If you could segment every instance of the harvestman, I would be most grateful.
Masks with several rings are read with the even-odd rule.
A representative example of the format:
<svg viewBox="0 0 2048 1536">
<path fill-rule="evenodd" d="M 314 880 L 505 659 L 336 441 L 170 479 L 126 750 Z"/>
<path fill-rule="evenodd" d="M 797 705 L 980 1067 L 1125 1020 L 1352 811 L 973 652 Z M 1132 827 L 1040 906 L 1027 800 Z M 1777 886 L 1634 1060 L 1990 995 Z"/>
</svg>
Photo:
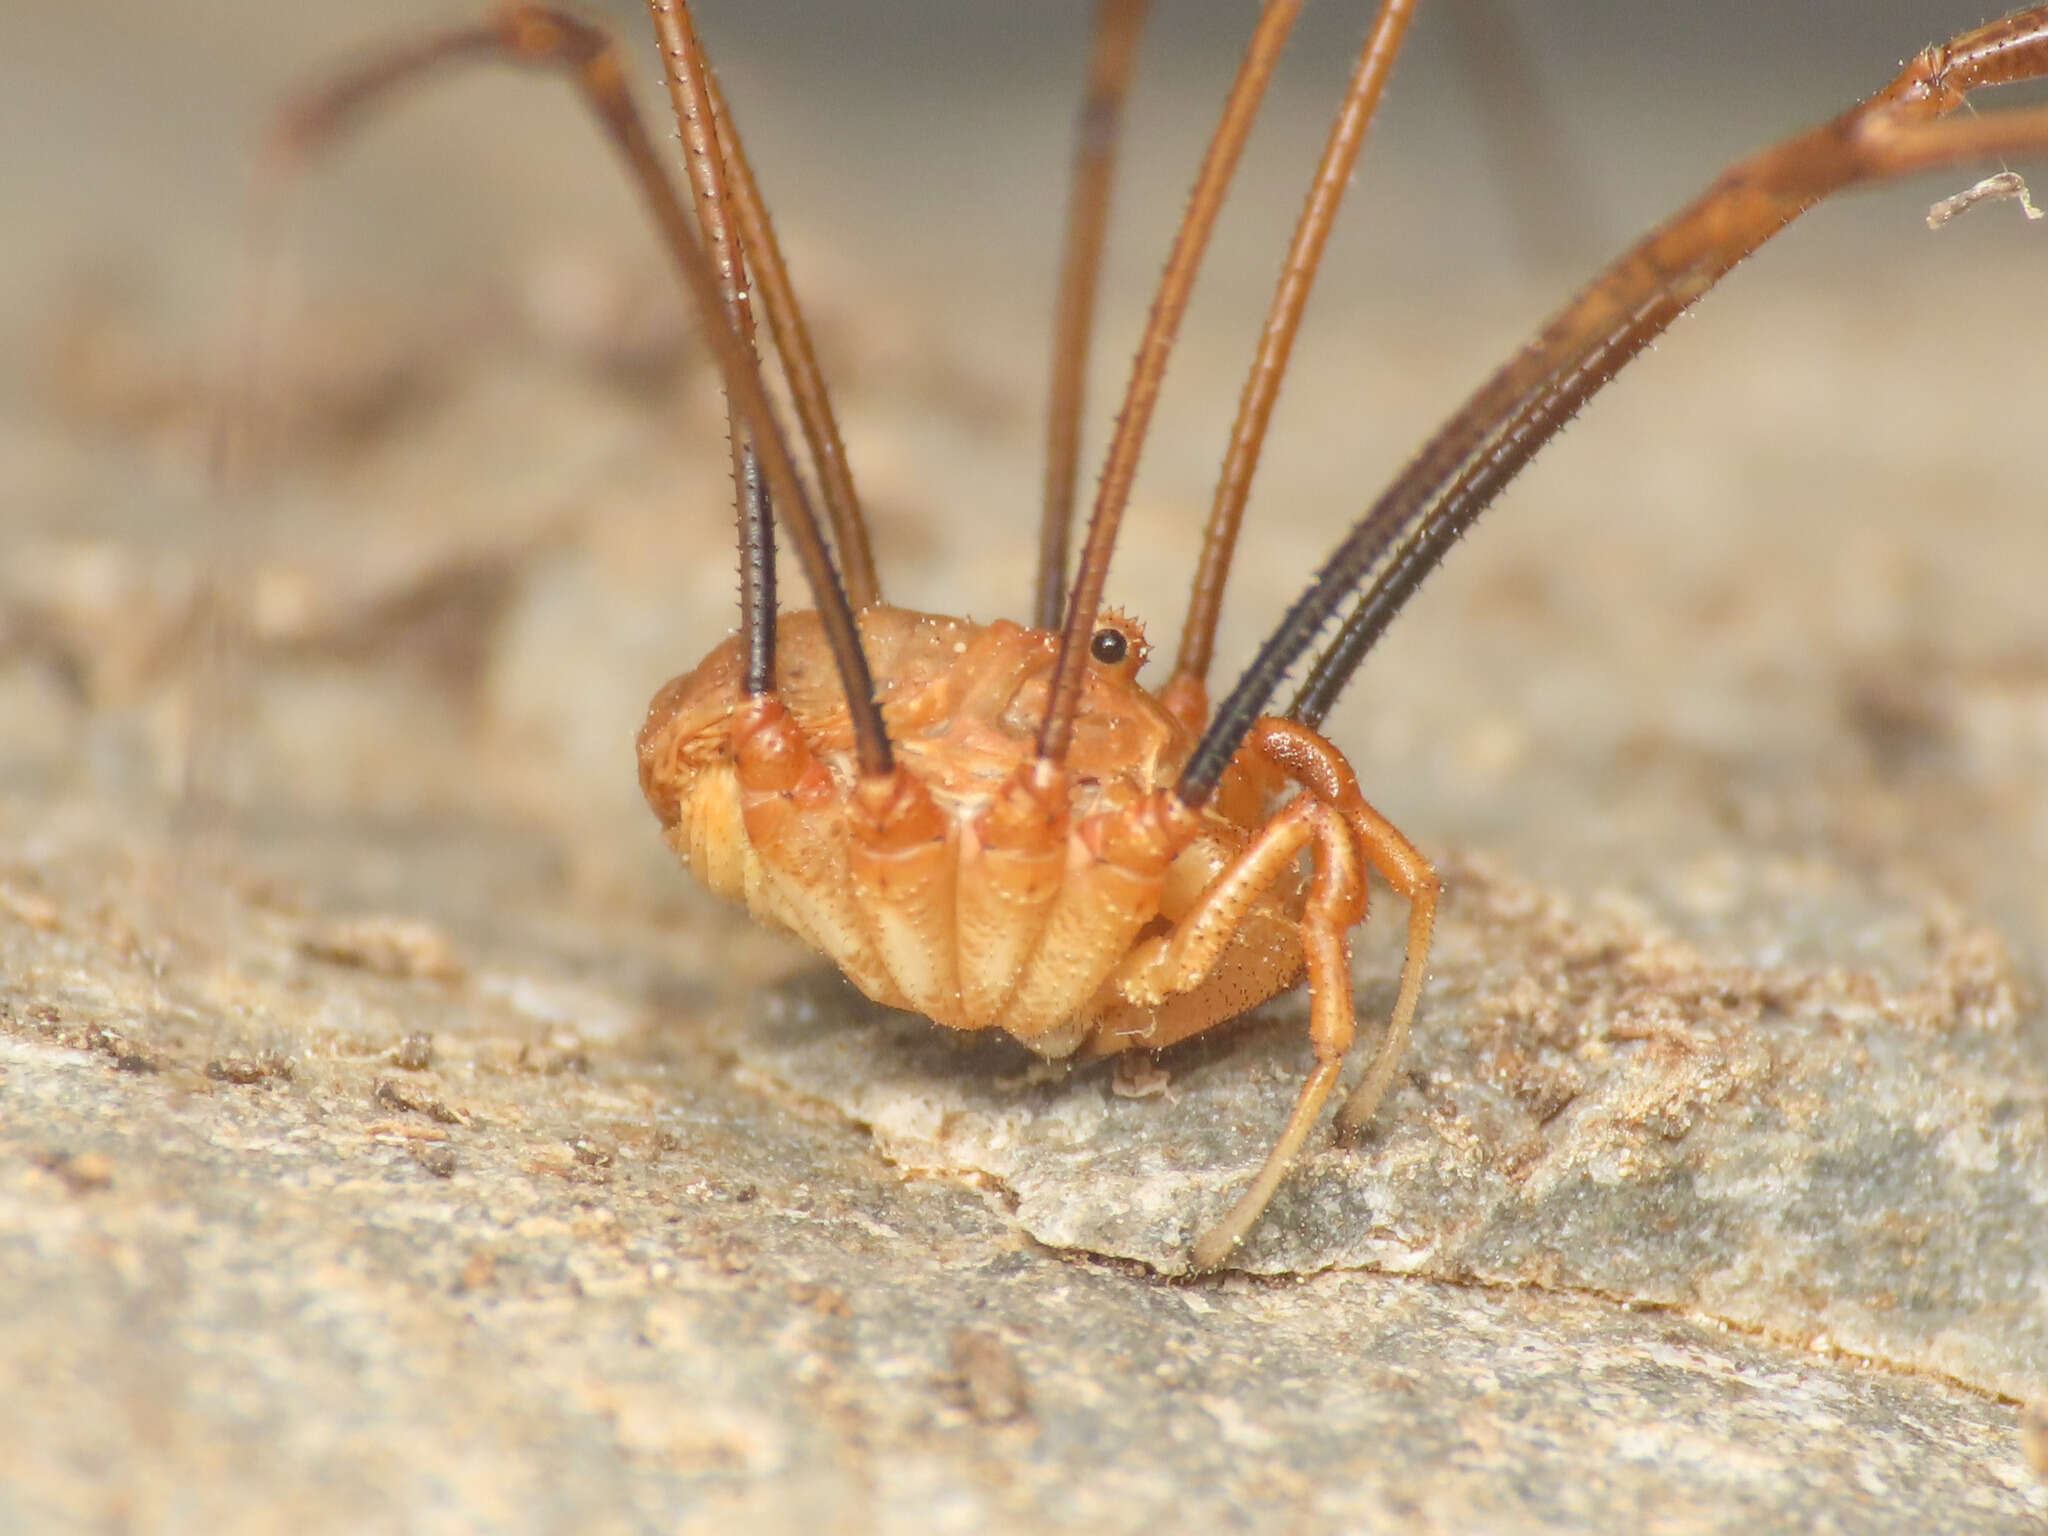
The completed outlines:
<svg viewBox="0 0 2048 1536">
<path fill-rule="evenodd" d="M 1455 541 L 1574 413 L 1720 278 L 1817 201 L 1856 184 L 2048 149 L 2048 107 L 1950 118 L 1976 89 L 2048 76 L 2048 5 L 2033 7 L 1923 51 L 1887 87 L 1839 116 L 1740 162 L 1596 277 L 1443 425 L 1352 528 L 1216 708 L 1206 684 L 1222 595 L 1264 433 L 1329 229 L 1416 0 L 1383 0 L 1355 67 L 1282 271 L 1223 465 L 1173 675 L 1156 693 L 1136 682 L 1147 647 L 1135 621 L 1102 605 L 1110 558 L 1161 381 L 1213 222 L 1300 0 L 1266 0 L 1176 236 L 1124 398 L 1077 565 L 1068 558 L 1085 365 L 1116 133 L 1146 0 L 1101 0 L 1073 185 L 1057 332 L 1035 622 L 978 624 L 887 606 L 827 393 L 761 196 L 683 0 L 649 0 L 685 156 L 690 213 L 630 98 L 617 49 L 605 31 L 552 5 L 511 4 L 486 21 L 408 39 L 306 93 L 283 114 L 264 167 L 273 193 L 372 104 L 443 65 L 484 58 L 557 69 L 571 80 L 627 166 L 700 317 L 730 400 L 742 578 L 740 632 L 656 696 L 639 740 L 640 780 L 673 848 L 704 884 L 814 944 L 871 997 L 962 1030 L 1001 1028 L 1048 1057 L 1158 1049 L 1231 1018 L 1307 976 L 1314 1065 L 1266 1162 L 1228 1214 L 1193 1244 L 1196 1268 L 1220 1265 L 1256 1222 L 1333 1092 L 1355 1033 L 1348 931 L 1365 916 L 1368 866 L 1409 904 L 1406 956 L 1388 1028 L 1337 1119 L 1348 1135 L 1372 1118 L 1403 1052 L 1423 980 L 1439 884 L 1428 862 L 1362 798 L 1349 764 L 1316 729 L 1370 647 Z M 758 300 L 794 401 L 837 559 L 784 433 L 755 350 Z M 793 543 L 818 609 L 777 613 L 775 529 Z M 1282 681 L 1342 614 L 1284 713 L 1268 713 Z"/>
</svg>

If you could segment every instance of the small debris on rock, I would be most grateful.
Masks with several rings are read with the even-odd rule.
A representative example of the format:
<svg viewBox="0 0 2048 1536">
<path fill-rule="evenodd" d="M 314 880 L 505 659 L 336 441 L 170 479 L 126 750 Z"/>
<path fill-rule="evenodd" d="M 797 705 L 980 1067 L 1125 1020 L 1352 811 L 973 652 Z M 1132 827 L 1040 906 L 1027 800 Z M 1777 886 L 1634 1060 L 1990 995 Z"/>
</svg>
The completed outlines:
<svg viewBox="0 0 2048 1536">
<path fill-rule="evenodd" d="M 457 1169 L 457 1158 L 454 1149 L 444 1142 L 413 1141 L 408 1144 L 412 1156 L 423 1169 L 436 1178 L 449 1179 Z"/>
<path fill-rule="evenodd" d="M 391 1108 L 423 1115 L 443 1125 L 466 1125 L 471 1122 L 467 1114 L 450 1106 L 443 1100 L 419 1087 L 390 1078 L 382 1078 L 375 1085 L 374 1096 L 377 1102 Z"/>
<path fill-rule="evenodd" d="M 520 1067 L 544 1076 L 586 1073 L 589 1068 L 588 1052 L 580 1036 L 572 1030 L 552 1030 L 546 1038 L 523 1049 L 520 1054 Z"/>
<path fill-rule="evenodd" d="M 60 1179 L 71 1194 L 78 1195 L 96 1192 L 111 1187 L 113 1180 L 113 1163 L 105 1155 L 94 1152 L 75 1154 L 57 1149 L 50 1149 L 36 1153 L 33 1158 L 36 1165 Z"/>
<path fill-rule="evenodd" d="M 430 1036 L 415 1032 L 406 1036 L 390 1051 L 389 1058 L 394 1065 L 407 1071 L 423 1071 L 430 1067 L 433 1061 L 433 1046 Z"/>
<path fill-rule="evenodd" d="M 39 894 L 0 881 L 0 913 L 39 931 L 48 931 L 57 927 L 59 914 L 56 905 Z"/>
<path fill-rule="evenodd" d="M 1144 1099 L 1169 1095 L 1171 1075 L 1154 1057 L 1143 1053 L 1131 1053 L 1119 1057 L 1111 1081 L 1111 1091 L 1117 1097 L 1127 1099 Z"/>
<path fill-rule="evenodd" d="M 794 1305 L 808 1309 L 825 1316 L 842 1318 L 852 1316 L 852 1308 L 845 1294 L 836 1287 L 807 1281 L 792 1281 L 788 1287 L 789 1298 Z"/>
<path fill-rule="evenodd" d="M 472 1250 L 465 1262 L 457 1283 L 458 1293 L 466 1293 L 480 1291 L 490 1287 L 495 1282 L 497 1263 L 495 1255 L 486 1249 L 478 1248 Z"/>
<path fill-rule="evenodd" d="M 290 1081 L 296 1069 L 288 1057 L 275 1053 L 264 1053 L 256 1056 L 224 1056 L 208 1061 L 204 1069 L 206 1076 L 214 1081 L 245 1086 L 268 1081 Z"/>
<path fill-rule="evenodd" d="M 91 1025 L 74 1034 L 61 1028 L 61 1014 L 47 1009 L 29 1015 L 39 1022 L 59 1026 L 60 1043 L 109 1057 L 118 1071 L 132 1073 L 156 1073 L 163 1069 L 163 1060 L 156 1054 L 136 1044 L 119 1031 L 100 1025 Z"/>
<path fill-rule="evenodd" d="M 1030 1416 L 1030 1406 L 1025 1375 L 1010 1346 L 996 1334 L 984 1329 L 964 1327 L 954 1330 L 949 1341 L 949 1372 L 944 1382 L 978 1423 L 1007 1423 Z"/>
<path fill-rule="evenodd" d="M 353 966 L 378 974 L 404 979 L 423 979 L 449 983 L 461 981 L 467 969 L 447 935 L 430 923 L 387 916 L 376 916 L 331 922 L 300 939 L 300 948 L 308 955 L 337 964 Z"/>
<path fill-rule="evenodd" d="M 421 1124 L 413 1120 L 385 1120 L 372 1123 L 364 1128 L 364 1134 L 371 1137 L 388 1137 L 410 1142 L 439 1142 L 448 1140 L 448 1131 L 438 1126 Z"/>
</svg>

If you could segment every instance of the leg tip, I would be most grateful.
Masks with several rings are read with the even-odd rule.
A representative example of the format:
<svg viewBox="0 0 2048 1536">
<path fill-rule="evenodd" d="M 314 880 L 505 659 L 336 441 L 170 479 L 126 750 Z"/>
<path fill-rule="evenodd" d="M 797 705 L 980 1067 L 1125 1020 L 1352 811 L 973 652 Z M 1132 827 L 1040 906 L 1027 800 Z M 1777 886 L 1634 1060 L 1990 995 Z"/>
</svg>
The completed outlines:
<svg viewBox="0 0 2048 1536">
<path fill-rule="evenodd" d="M 1190 1251 L 1189 1276 L 1207 1275 L 1221 1269 L 1240 1244 L 1246 1234 L 1243 1230 L 1232 1230 L 1235 1223 L 1227 1220 L 1201 1235 L 1195 1242 Z"/>
</svg>

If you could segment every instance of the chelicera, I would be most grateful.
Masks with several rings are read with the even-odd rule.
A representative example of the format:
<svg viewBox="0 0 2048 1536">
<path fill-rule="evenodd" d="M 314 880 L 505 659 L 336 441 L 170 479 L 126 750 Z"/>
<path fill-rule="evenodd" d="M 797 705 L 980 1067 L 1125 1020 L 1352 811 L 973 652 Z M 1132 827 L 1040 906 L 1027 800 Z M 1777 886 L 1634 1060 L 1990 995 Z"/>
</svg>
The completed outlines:
<svg viewBox="0 0 2048 1536">
<path fill-rule="evenodd" d="M 1230 1211 L 1193 1243 L 1195 1268 L 1218 1266 L 1253 1227 L 1332 1096 L 1356 1034 L 1348 933 L 1366 914 L 1368 869 L 1408 904 L 1407 942 L 1397 999 L 1370 1061 L 1337 1116 L 1346 1133 L 1368 1123 L 1400 1062 L 1423 983 L 1439 884 L 1427 860 L 1362 797 L 1351 768 L 1318 727 L 1372 645 L 1458 538 L 1581 407 L 1719 279 L 1809 207 L 1847 186 L 2048 148 L 2048 108 L 1952 116 L 1976 89 L 2048 75 L 2048 5 L 2020 12 L 1923 51 L 1885 88 L 1837 117 L 1740 162 L 1596 277 L 1444 424 L 1355 523 L 1219 704 L 1207 689 L 1218 615 L 1265 429 L 1337 207 L 1416 2 L 1381 0 L 1313 178 L 1227 447 L 1172 676 L 1155 692 L 1137 681 L 1148 648 L 1137 622 L 1103 606 L 1112 553 L 1161 381 L 1214 219 L 1300 0 L 1265 0 L 1177 234 L 1124 397 L 1078 558 L 1071 556 L 1081 395 L 1117 133 L 1145 0 L 1100 0 L 1069 214 L 1054 363 L 1039 571 L 1030 622 L 968 622 L 886 603 L 847 458 L 766 206 L 683 0 L 649 0 L 684 153 L 689 209 L 625 87 L 619 52 L 604 30 L 552 5 L 513 3 L 483 22 L 409 39 L 307 93 L 284 115 L 268 166 L 287 174 L 392 90 L 461 59 L 496 59 L 562 71 L 592 110 L 653 214 L 717 359 L 730 403 L 742 581 L 739 633 L 658 692 L 639 736 L 640 782 L 671 846 L 703 884 L 816 946 L 871 997 L 961 1030 L 1002 1029 L 1049 1058 L 1158 1049 L 1207 1030 L 1307 977 L 1314 1064 L 1264 1163 Z M 799 468 L 757 355 L 758 306 L 794 402 L 811 469 Z M 793 546 L 818 608 L 780 613 L 775 586 L 778 537 Z M 1308 661 L 1292 700 L 1275 709 L 1283 682 Z"/>
</svg>

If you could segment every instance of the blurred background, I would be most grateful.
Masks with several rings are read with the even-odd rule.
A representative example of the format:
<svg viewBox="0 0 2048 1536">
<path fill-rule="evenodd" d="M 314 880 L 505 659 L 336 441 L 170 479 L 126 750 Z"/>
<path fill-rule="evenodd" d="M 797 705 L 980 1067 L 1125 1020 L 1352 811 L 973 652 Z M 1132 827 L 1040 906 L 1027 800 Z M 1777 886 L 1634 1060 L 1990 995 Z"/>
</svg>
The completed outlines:
<svg viewBox="0 0 2048 1536">
<path fill-rule="evenodd" d="M 308 179 L 289 245 L 288 302 L 266 376 L 272 467 L 250 495 L 223 498 L 204 468 L 209 391 L 234 331 L 245 179 L 268 115 L 293 87 L 372 41 L 473 6 L 15 3 L 0 10 L 0 357 L 0 786 L 148 816 L 195 763 L 204 788 L 245 802 L 242 839 L 319 885 L 461 909 L 522 881 L 607 911 L 699 915 L 638 807 L 629 748 L 646 697 L 729 630 L 732 596 L 720 408 L 642 219 L 569 91 L 556 83 L 478 69 L 422 92 Z M 1977 179 L 1974 171 L 1848 199 L 1815 215 L 1734 278 L 1543 458 L 1397 626 L 1332 724 L 1377 802 L 1431 850 L 1486 850 L 1576 889 L 1613 883 L 1711 922 L 1725 860 L 1743 851 L 1824 855 L 1862 880 L 1952 889 L 2037 937 L 2048 925 L 2032 872 L 2047 849 L 2048 655 L 2038 444 L 2048 393 L 2037 340 L 2048 231 L 1995 204 L 1930 234 L 1925 207 Z M 1982 19 L 1978 3 L 1636 5 L 1425 4 L 1330 252 L 1261 474 L 1225 627 L 1218 685 L 1402 458 L 1578 281 L 1741 153 L 1847 106 L 1924 44 Z M 1076 2 L 706 3 L 699 16 L 814 312 L 893 600 L 988 618 L 1027 604 L 1054 258 L 1089 7 Z M 1168 643 L 1248 351 L 1308 173 L 1368 14 L 1364 4 L 1311 0 L 1242 171 L 1172 373 L 1110 588 Z M 1179 206 L 1254 8 L 1241 0 L 1157 0 L 1128 124 L 1089 421 L 1098 448 Z M 209 569 L 232 570 L 256 616 L 223 686 L 194 688 L 194 596 Z M 661 102 L 644 15 L 622 0 L 605 9 L 631 44 L 644 101 Z M 1541 115 L 1504 132 L 1502 104 L 1527 87 Z"/>
</svg>

